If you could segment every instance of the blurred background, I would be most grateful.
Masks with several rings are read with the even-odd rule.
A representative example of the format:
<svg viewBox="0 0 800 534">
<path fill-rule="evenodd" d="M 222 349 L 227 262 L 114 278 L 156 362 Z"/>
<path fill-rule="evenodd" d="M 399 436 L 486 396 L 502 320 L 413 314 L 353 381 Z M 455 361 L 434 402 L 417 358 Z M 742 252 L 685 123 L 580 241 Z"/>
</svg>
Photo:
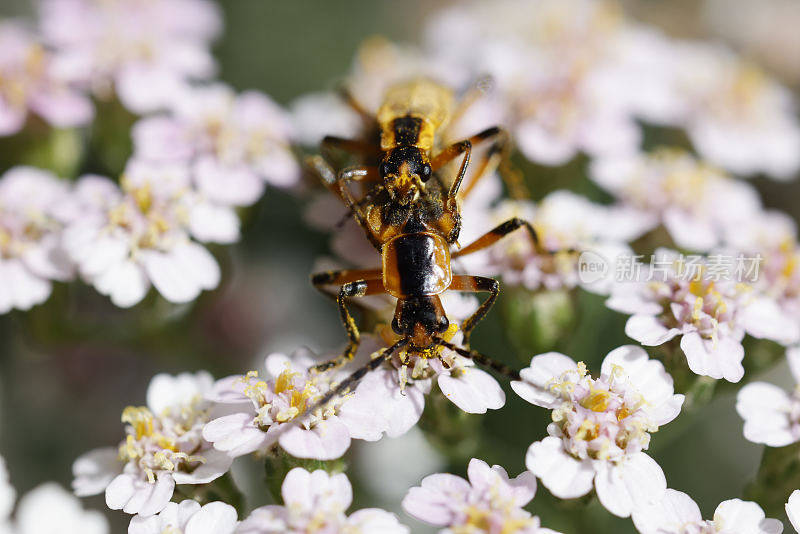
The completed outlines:
<svg viewBox="0 0 800 534">
<path fill-rule="evenodd" d="M 313 290 L 307 280 L 315 259 L 327 253 L 327 236 L 309 229 L 302 219 L 304 199 L 272 189 L 246 214 L 241 242 L 212 250 L 223 265 L 223 284 L 188 306 L 172 306 L 152 294 L 135 308 L 121 310 L 87 286 L 59 284 L 49 301 L 28 313 L 15 312 L 0 316 L 0 451 L 7 459 L 12 483 L 21 494 L 44 481 L 55 480 L 69 487 L 71 461 L 90 448 L 117 443 L 122 436 L 121 411 L 125 406 L 144 404 L 146 385 L 154 373 L 206 369 L 219 377 L 259 367 L 265 354 L 306 345 L 317 351 L 333 351 L 346 340 L 333 304 Z M 446 3 L 415 0 L 281 2 L 273 0 L 220 0 L 227 30 L 215 46 L 220 78 L 237 89 L 260 89 L 285 106 L 303 93 L 331 88 L 347 71 L 359 42 L 376 33 L 397 41 L 416 41 L 427 13 Z M 522 401 L 509 391 L 507 408 L 481 416 L 445 414 L 458 419 L 451 431 L 430 443 L 418 430 L 401 439 L 357 445 L 348 458 L 358 506 L 376 505 L 397 511 L 401 496 L 424 475 L 439 469 L 463 474 L 470 455 L 505 466 L 513 476 L 524 470 L 524 452 L 531 442 L 544 436 L 547 413 Z M 796 92 L 800 85 L 800 4 L 796 0 L 626 1 L 624 6 L 634 18 L 661 27 L 671 35 L 722 40 L 760 63 Z M 757 471 L 762 448 L 741 438 L 741 421 L 733 408 L 735 388 L 696 412 L 680 419 L 654 436 L 652 452 L 667 474 L 669 485 L 691 494 L 708 518 L 720 501 L 741 495 Z M 557 348 L 596 369 L 607 351 L 628 341 L 623 332 L 626 317 L 603 310 L 602 298 L 581 293 L 575 298 L 579 317 L 592 319 L 594 329 L 582 328 L 580 319 Z M 532 509 L 548 527 L 567 532 L 634 532 L 630 521 L 613 518 L 596 503 L 558 503 L 541 487 Z M 531 358 L 529 334 L 509 335 L 503 325 L 519 317 L 520 299 L 512 292 L 505 292 L 497 308 L 475 333 L 474 347 L 520 368 Z M 536 196 L 566 184 L 584 190 L 583 161 L 575 161 L 566 169 L 548 170 L 520 163 L 527 176 L 535 176 Z M 756 180 L 766 204 L 800 216 L 800 185 Z M 269 501 L 266 491 L 259 484 L 264 470 L 254 461 L 242 460 L 236 477 L 252 487 L 253 507 Z M 35 7 L 27 0 L 0 1 L 0 16 L 29 16 Z M 428 428 L 449 409 L 430 402 L 421 427 Z M 129 517 L 111 512 L 112 532 L 124 532 Z M 791 385 L 784 368 L 772 370 L 768 379 L 786 387 Z M 87 501 L 87 506 L 106 510 L 101 497 Z M 401 475 L 395 486 L 374 483 Z M 0 142 L 4 162 L 13 147 Z M 399 511 L 402 520 L 417 530 L 418 524 Z M 602 194 L 586 186 L 595 199 L 603 200 Z"/>
</svg>

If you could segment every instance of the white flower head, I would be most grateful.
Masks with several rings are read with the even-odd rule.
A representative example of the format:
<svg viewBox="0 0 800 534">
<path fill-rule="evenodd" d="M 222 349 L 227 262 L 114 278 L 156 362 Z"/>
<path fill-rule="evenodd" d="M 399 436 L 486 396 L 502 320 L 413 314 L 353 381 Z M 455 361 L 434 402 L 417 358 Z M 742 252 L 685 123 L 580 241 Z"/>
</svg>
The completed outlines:
<svg viewBox="0 0 800 534">
<path fill-rule="evenodd" d="M 751 185 L 728 177 L 724 172 L 697 160 L 681 150 L 661 149 L 649 154 L 635 154 L 597 160 L 591 164 L 591 176 L 600 185 L 613 194 L 626 205 L 640 211 L 643 217 L 650 213 L 655 224 L 662 223 L 679 247 L 706 252 L 721 245 L 725 235 L 759 213 L 761 208 L 758 193 Z"/>
<path fill-rule="evenodd" d="M 214 384 L 209 373 L 173 375 L 158 374 L 151 380 L 147 394 L 147 406 L 139 407 L 128 406 L 123 412 L 122 420 L 125 425 L 126 438 L 117 449 L 109 448 L 95 449 L 77 459 L 73 466 L 73 488 L 78 496 L 94 495 L 105 491 L 106 502 L 110 509 L 121 509 L 126 513 L 149 517 L 163 510 L 171 498 L 176 484 L 202 484 L 210 482 L 228 472 L 233 458 L 216 450 L 202 436 L 202 428 L 214 415 L 214 407 L 204 398 Z"/>
<path fill-rule="evenodd" d="M 775 519 L 768 518 L 757 503 L 733 499 L 722 502 L 716 509 L 712 520 L 703 520 L 699 507 L 687 494 L 668 488 L 660 501 L 644 505 L 634 510 L 632 516 L 635 527 L 642 534 L 779 534 L 784 530 L 781 522 Z"/>
<path fill-rule="evenodd" d="M 232 376 L 218 381 L 209 397 L 217 402 L 237 405 L 231 414 L 210 421 L 203 430 L 203 435 L 217 449 L 235 457 L 258 451 L 265 452 L 276 444 L 294 457 L 327 460 L 338 458 L 348 449 L 351 439 L 351 427 L 356 434 L 360 423 L 340 416 L 340 410 L 347 397 L 337 397 L 325 406 L 316 409 L 314 413 L 306 412 L 330 389 L 332 380 L 341 376 L 338 372 L 312 373 L 307 369 L 316 362 L 305 349 L 299 349 L 290 358 L 280 353 L 270 354 L 265 361 L 266 375 L 262 377 L 258 371 L 252 371 L 243 376 Z"/>
<path fill-rule="evenodd" d="M 72 260 L 78 265 L 81 276 L 103 294 L 110 296 L 113 303 L 121 307 L 129 307 L 139 302 L 146 294 L 151 284 L 170 302 L 181 303 L 195 299 L 201 291 L 216 288 L 220 279 L 220 268 L 209 250 L 190 239 L 192 234 L 199 238 L 228 242 L 238 237 L 238 221 L 231 210 L 199 201 L 191 189 L 186 169 L 180 165 L 149 165 L 134 160 L 130 162 L 120 188 L 107 179 L 96 176 L 85 176 L 78 181 L 73 195 L 77 213 L 64 231 L 64 246 Z"/>
<path fill-rule="evenodd" d="M 576 363 L 570 358 L 560 353 L 547 353 L 533 357 L 530 367 L 521 370 L 522 381 L 512 382 L 513 390 L 528 402 L 552 410 L 553 423 L 548 426 L 548 437 L 532 444 L 527 453 L 526 465 L 554 495 L 560 498 L 575 498 L 586 494 L 594 487 L 601 503 L 613 514 L 626 518 L 636 506 L 661 499 L 666 486 L 665 477 L 659 465 L 643 451 L 649 447 L 651 435 L 679 414 L 685 396 L 674 394 L 672 380 L 660 362 L 649 359 L 645 350 L 634 346 L 624 346 L 611 351 L 604 360 L 599 378 L 592 378 L 582 362 Z"/>
<path fill-rule="evenodd" d="M 284 479 L 281 490 L 284 506 L 270 505 L 255 509 L 248 518 L 243 521 L 237 530 L 237 534 L 319 534 L 338 533 L 359 534 L 409 534 L 409 529 L 398 522 L 395 515 L 380 509 L 372 508 L 359 510 L 347 516 L 345 512 L 352 502 L 352 486 L 344 473 L 331 475 L 321 470 L 310 472 L 298 467 L 291 470 Z"/>
<path fill-rule="evenodd" d="M 88 98 L 78 92 L 75 87 L 59 77 L 59 73 L 55 70 L 52 54 L 21 23 L 10 21 L 0 23 L 0 103 L 0 137 L 16 133 L 23 128 L 30 112 L 34 113 L 55 127 L 62 128 L 80 126 L 90 121 L 93 115 L 93 108 Z"/>
<path fill-rule="evenodd" d="M 736 407 L 738 413 L 744 420 L 744 427 L 743 431 L 745 438 L 754 443 L 762 443 L 771 447 L 782 447 L 800 441 L 800 347 L 795 346 L 787 350 L 787 357 L 796 385 L 793 391 L 787 392 L 773 384 L 762 382 L 754 382 L 747 384 L 738 392 Z"/>
<path fill-rule="evenodd" d="M 25 310 L 46 300 L 52 291 L 51 280 L 67 280 L 73 275 L 73 269 L 62 247 L 60 236 L 64 224 L 61 206 L 68 201 L 68 186 L 49 172 L 29 167 L 15 167 L 0 176 L 0 315 L 14 308 Z"/>
<path fill-rule="evenodd" d="M 137 516 L 132 517 L 127 534 L 233 534 L 238 523 L 236 510 L 230 505 L 217 501 L 202 505 L 193 500 L 184 500 L 179 503 L 173 502 L 168 503 L 164 509 L 156 515 L 147 517 Z"/>
<path fill-rule="evenodd" d="M 531 472 L 524 472 L 511 480 L 505 469 L 498 465 L 490 466 L 480 459 L 471 459 L 468 469 L 468 480 L 448 473 L 438 473 L 424 477 L 420 486 L 411 488 L 402 502 L 404 510 L 415 518 L 434 525 L 447 527 L 442 533 L 470 532 L 474 533 L 543 534 L 556 534 L 552 530 L 540 528 L 540 519 L 522 508 L 534 497 L 536 489 L 536 478 Z"/>
<path fill-rule="evenodd" d="M 430 48 L 436 53 L 448 58 L 451 63 L 465 65 L 475 74 L 492 76 L 505 111 L 504 116 L 522 153 L 531 160 L 546 165 L 561 165 L 581 151 L 594 155 L 633 151 L 639 143 L 640 132 L 619 96 L 626 93 L 626 87 L 607 73 L 610 45 L 623 27 L 619 10 L 610 2 L 596 2 L 583 0 L 528 2 L 511 0 L 492 3 L 491 7 L 477 1 L 441 12 L 433 18 L 426 31 Z"/>
<path fill-rule="evenodd" d="M 170 161 L 184 163 L 190 170 L 190 176 L 195 188 L 206 198 L 221 205 L 238 206 L 250 205 L 260 198 L 266 183 L 280 187 L 291 187 L 299 181 L 299 167 L 289 146 L 292 128 L 288 114 L 267 96 L 254 90 L 238 94 L 222 83 L 186 89 L 166 114 L 145 118 L 134 126 L 133 133 L 135 156 L 144 160 L 161 162 Z"/>
<path fill-rule="evenodd" d="M 771 339 L 786 344 L 795 343 L 800 335 L 797 325 L 783 315 L 774 301 L 758 294 L 747 284 L 723 278 L 715 279 L 709 272 L 708 261 L 704 259 L 693 265 L 675 251 L 659 248 L 653 258 L 655 280 L 618 284 L 607 304 L 609 308 L 632 315 L 626 324 L 625 333 L 646 346 L 659 346 L 680 335 L 680 347 L 686 356 L 689 367 L 696 374 L 738 382 L 744 375 L 742 338 L 746 332 L 754 337 Z"/>
<path fill-rule="evenodd" d="M 84 85 L 102 98 L 108 98 L 113 91 L 127 108 L 136 113 L 149 113 L 162 108 L 176 99 L 190 79 L 206 79 L 214 73 L 215 65 L 210 50 L 210 42 L 219 32 L 221 25 L 219 11 L 213 3 L 206 0 L 120 0 L 112 2 L 97 2 L 93 0 L 47 0 L 41 3 L 40 21 L 45 42 L 53 48 L 58 71 L 68 80 Z"/>
</svg>

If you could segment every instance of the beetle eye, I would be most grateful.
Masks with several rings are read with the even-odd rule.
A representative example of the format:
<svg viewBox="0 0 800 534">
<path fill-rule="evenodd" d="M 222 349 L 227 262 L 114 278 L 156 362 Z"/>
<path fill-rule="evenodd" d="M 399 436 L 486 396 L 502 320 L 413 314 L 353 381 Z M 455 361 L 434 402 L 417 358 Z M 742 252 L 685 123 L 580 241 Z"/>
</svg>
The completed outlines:
<svg viewBox="0 0 800 534">
<path fill-rule="evenodd" d="M 420 175 L 422 182 L 426 182 L 431 176 L 432 172 L 431 166 L 428 164 L 423 164 Z"/>
</svg>

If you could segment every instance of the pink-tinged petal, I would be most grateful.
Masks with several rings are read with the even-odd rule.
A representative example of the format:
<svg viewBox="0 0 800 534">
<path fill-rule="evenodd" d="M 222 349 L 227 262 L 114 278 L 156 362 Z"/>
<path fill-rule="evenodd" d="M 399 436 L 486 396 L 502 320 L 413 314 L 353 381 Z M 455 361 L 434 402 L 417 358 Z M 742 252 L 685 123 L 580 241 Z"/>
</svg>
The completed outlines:
<svg viewBox="0 0 800 534">
<path fill-rule="evenodd" d="M 10 106 L 0 98 L 0 136 L 5 136 L 12 135 L 20 131 L 26 122 L 27 114 L 26 110 Z"/>
<path fill-rule="evenodd" d="M 238 404 L 245 402 L 250 402 L 250 399 L 243 393 L 248 386 L 248 382 L 244 380 L 243 375 L 234 375 L 217 380 L 209 391 L 205 393 L 205 398 L 215 403 Z"/>
<path fill-rule="evenodd" d="M 757 297 L 747 303 L 738 316 L 738 322 L 746 331 L 750 335 L 757 338 L 769 339 L 785 345 L 790 345 L 800 341 L 800 324 L 793 318 L 786 314 L 774 300 L 766 297 Z"/>
<path fill-rule="evenodd" d="M 89 99 L 75 92 L 67 90 L 56 90 L 58 91 L 40 92 L 33 96 L 30 103 L 30 107 L 50 124 L 58 128 L 66 128 L 82 126 L 90 122 L 94 114 L 94 109 Z"/>
<path fill-rule="evenodd" d="M 486 413 L 487 409 L 500 409 L 505 403 L 505 394 L 500 386 L 492 376 L 482 370 L 466 367 L 458 370 L 455 377 L 450 373 L 441 374 L 438 378 L 438 384 L 443 394 L 452 402 L 466 413 L 481 414 Z"/>
<path fill-rule="evenodd" d="M 240 221 L 235 211 L 231 207 L 217 205 L 206 202 L 202 202 L 194 206 L 190 213 L 189 222 L 189 229 L 193 237 L 200 241 L 230 244 L 239 240 Z"/>
<path fill-rule="evenodd" d="M 322 421 L 310 430 L 294 425 L 282 433 L 278 440 L 281 447 L 289 454 L 298 458 L 311 458 L 321 460 L 329 460 L 338 458 L 344 454 L 350 445 L 350 434 L 346 425 L 337 419 L 333 417 Z"/>
<path fill-rule="evenodd" d="M 573 359 L 563 354 L 555 352 L 551 352 L 533 356 L 529 367 L 522 370 L 520 374 L 524 381 L 544 389 L 554 378 L 558 378 L 565 373 L 577 370 L 577 365 Z"/>
<path fill-rule="evenodd" d="M 407 385 L 404 392 L 400 390 L 396 371 L 380 368 L 366 375 L 357 388 L 355 392 L 340 409 L 339 415 L 344 423 L 348 425 L 352 437 L 373 441 L 379 439 L 383 431 L 390 437 L 401 436 L 417 423 L 423 411 L 425 402 L 424 393 L 419 386 L 419 382 Z"/>
<path fill-rule="evenodd" d="M 695 502 L 685 493 L 671 489 L 667 489 L 663 498 L 659 501 L 641 506 L 632 511 L 631 517 L 637 530 L 642 534 L 661 534 L 665 532 L 680 532 L 685 525 L 702 521 L 702 516 L 699 508 Z"/>
<path fill-rule="evenodd" d="M 780 534 L 783 529 L 783 525 L 775 519 L 766 519 L 765 514 L 759 505 L 754 502 L 732 499 L 720 503 L 714 514 L 714 522 L 717 529 L 721 534 Z"/>
<path fill-rule="evenodd" d="M 323 508 L 335 507 L 343 510 L 349 507 L 352 501 L 352 488 L 347 478 L 343 473 L 331 475 L 321 469 L 310 473 L 303 468 L 294 468 L 286 476 L 281 488 L 281 494 L 286 505 L 302 511 L 312 511 L 316 505 Z"/>
<path fill-rule="evenodd" d="M 675 394 L 657 406 L 648 407 L 647 412 L 651 422 L 659 426 L 669 423 L 679 415 L 686 397 L 681 394 Z"/>
<path fill-rule="evenodd" d="M 426 476 L 422 481 L 420 487 L 411 488 L 402 502 L 402 507 L 407 513 L 420 520 L 435 525 L 447 525 L 453 520 L 453 514 L 450 503 L 464 502 L 471 489 L 470 483 L 460 477 L 445 473 Z"/>
<path fill-rule="evenodd" d="M 514 489 L 514 503 L 516 506 L 523 507 L 534 498 L 537 487 L 536 476 L 529 471 L 524 471 L 516 477 L 510 480 L 509 483 Z"/>
<path fill-rule="evenodd" d="M 161 116 L 156 116 L 143 119 L 137 122 L 132 129 L 132 134 L 136 157 L 145 160 L 159 160 L 186 161 L 192 158 L 194 151 L 192 145 L 188 141 L 188 134 L 185 128 L 175 119 Z"/>
<path fill-rule="evenodd" d="M 198 160 L 193 169 L 194 178 L 201 192 L 212 201 L 222 204 L 236 206 L 247 206 L 253 204 L 262 196 L 265 187 L 263 182 L 258 175 L 245 165 L 238 165 L 234 166 L 226 165 L 214 158 L 205 155 Z"/>
<path fill-rule="evenodd" d="M 580 461 L 565 452 L 560 438 L 549 436 L 540 441 L 533 443 L 529 448 L 526 455 L 526 465 L 529 470 L 538 477 L 547 489 L 555 496 L 562 499 L 575 498 L 585 495 L 592 489 L 592 485 L 595 475 L 595 471 L 590 460 Z"/>
<path fill-rule="evenodd" d="M 254 426 L 252 413 L 235 413 L 211 421 L 203 427 L 203 438 L 212 443 L 215 449 L 226 452 L 233 458 L 253 452 L 269 444 L 271 436 L 267 433 Z"/>
<path fill-rule="evenodd" d="M 577 152 L 577 148 L 572 140 L 557 137 L 532 120 L 521 123 L 517 128 L 514 136 L 521 151 L 531 161 L 545 165 L 552 166 L 562 165 L 574 157 Z"/>
<path fill-rule="evenodd" d="M 380 509 L 369 508 L 359 510 L 350 515 L 347 519 L 347 524 L 357 532 L 381 534 L 409 534 L 410 531 L 408 527 L 399 523 L 398 518 L 393 514 Z"/>
<path fill-rule="evenodd" d="M 142 300 L 150 288 L 150 284 L 142 267 L 133 261 L 129 260 L 125 260 L 113 265 L 94 279 L 95 288 L 102 294 L 109 296 L 113 304 L 122 308 L 133 306 Z"/>
<path fill-rule="evenodd" d="M 0 260 L 0 313 L 4 313 L 12 308 L 26 310 L 47 300 L 51 292 L 52 286 L 50 282 L 39 277 L 28 271 L 19 259 L 12 258 L 8 260 Z"/>
<path fill-rule="evenodd" d="M 119 452 L 115 447 L 106 447 L 93 450 L 77 458 L 72 466 L 73 479 L 72 486 L 75 496 L 84 497 L 102 493 L 110 483 L 122 471 L 122 465 L 118 458 Z"/>
<path fill-rule="evenodd" d="M 630 382 L 647 401 L 649 405 L 655 407 L 673 398 L 674 391 L 672 378 L 666 371 L 662 363 L 656 360 L 651 360 L 645 350 L 638 346 L 626 345 L 611 351 L 603 361 L 601 369 L 602 374 L 610 377 L 615 367 L 621 368 L 627 376 Z"/>
<path fill-rule="evenodd" d="M 658 346 L 670 340 L 681 333 L 681 330 L 676 328 L 666 328 L 655 316 L 649 315 L 632 315 L 626 323 L 625 330 L 626 335 L 647 346 Z"/>
<path fill-rule="evenodd" d="M 196 298 L 203 289 L 212 289 L 218 285 L 220 277 L 220 269 L 214 257 L 203 247 L 194 243 L 187 242 L 176 246 L 169 252 L 148 251 L 141 254 L 145 270 L 152 283 L 164 297 L 171 302 L 179 303 L 188 302 Z"/>
<path fill-rule="evenodd" d="M 729 337 L 721 337 L 716 340 L 703 339 L 697 332 L 691 332 L 682 336 L 680 346 L 686 356 L 688 365 L 694 373 L 717 379 L 724 378 L 730 382 L 738 382 L 744 376 L 744 369 L 741 363 L 744 356 L 744 350 L 741 343 L 737 340 Z"/>
<path fill-rule="evenodd" d="M 258 160 L 256 168 L 263 179 L 273 186 L 285 188 L 293 186 L 297 184 L 301 175 L 301 168 L 294 156 L 288 149 L 281 147 L 271 147 L 269 153 Z"/>
<path fill-rule="evenodd" d="M 493 470 L 485 461 L 476 458 L 472 458 L 468 465 L 467 473 L 468 479 L 472 487 L 476 489 L 481 490 L 488 488 L 492 483 L 495 477 Z M 507 473 L 503 470 L 506 481 L 508 478 Z"/>
<path fill-rule="evenodd" d="M 599 463 L 595 483 L 598 499 L 609 512 L 620 517 L 628 517 L 635 508 L 660 501 L 663 497 L 667 488 L 665 476 L 659 465 L 645 453 L 640 452 L 624 458 L 618 465 L 607 462 Z"/>
<path fill-rule="evenodd" d="M 223 502 L 212 502 L 205 505 L 195 514 L 189 519 L 183 531 L 186 534 L 232 534 L 235 530 L 237 523 L 237 514 L 235 508 Z"/>
<path fill-rule="evenodd" d="M 233 461 L 233 457 L 227 453 L 211 448 L 195 454 L 204 458 L 205 462 L 201 464 L 190 473 L 178 472 L 173 473 L 173 478 L 176 484 L 205 484 L 217 479 L 229 470 Z"/>
<path fill-rule="evenodd" d="M 664 214 L 664 225 L 672 238 L 679 247 L 697 251 L 705 252 L 719 244 L 719 237 L 710 219 L 694 215 L 678 209 L 667 209 Z"/>
<path fill-rule="evenodd" d="M 790 496 L 785 506 L 787 516 L 795 530 L 800 532 L 800 490 L 794 490 Z"/>
<path fill-rule="evenodd" d="M 40 240 L 38 246 L 31 246 L 26 249 L 22 255 L 22 259 L 26 267 L 33 273 L 42 278 L 64 281 L 71 279 L 74 275 L 74 268 L 64 249 L 61 246 L 60 239 L 54 235 L 44 237 Z"/>
<path fill-rule="evenodd" d="M 184 83 L 176 73 L 166 68 L 153 65 L 139 64 L 129 64 L 117 73 L 115 84 L 115 89 L 120 100 L 125 107 L 131 111 L 140 115 L 157 111 L 168 107 L 181 93 Z"/>
<path fill-rule="evenodd" d="M 740 416 L 745 419 L 744 430 L 744 437 L 753 443 L 761 443 L 774 447 L 780 447 L 788 445 L 800 439 L 800 433 L 794 430 L 790 418 L 791 406 L 792 402 L 788 394 L 775 385 L 761 382 L 755 382 L 746 385 L 738 392 L 736 408 Z"/>
</svg>

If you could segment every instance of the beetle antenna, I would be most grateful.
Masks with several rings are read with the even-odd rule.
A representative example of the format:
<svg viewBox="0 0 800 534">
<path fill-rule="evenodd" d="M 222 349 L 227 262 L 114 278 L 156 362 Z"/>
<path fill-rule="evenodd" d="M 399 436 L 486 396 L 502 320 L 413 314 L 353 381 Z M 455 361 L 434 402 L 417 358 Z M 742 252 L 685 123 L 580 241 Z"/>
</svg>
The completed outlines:
<svg viewBox="0 0 800 534">
<path fill-rule="evenodd" d="M 462 356 L 471 359 L 476 363 L 483 366 L 488 367 L 505 376 L 513 380 L 521 380 L 519 372 L 501 363 L 496 361 L 485 355 L 476 351 L 462 348 L 455 345 L 441 338 L 435 338 L 434 342 L 453 351 Z"/>
</svg>

